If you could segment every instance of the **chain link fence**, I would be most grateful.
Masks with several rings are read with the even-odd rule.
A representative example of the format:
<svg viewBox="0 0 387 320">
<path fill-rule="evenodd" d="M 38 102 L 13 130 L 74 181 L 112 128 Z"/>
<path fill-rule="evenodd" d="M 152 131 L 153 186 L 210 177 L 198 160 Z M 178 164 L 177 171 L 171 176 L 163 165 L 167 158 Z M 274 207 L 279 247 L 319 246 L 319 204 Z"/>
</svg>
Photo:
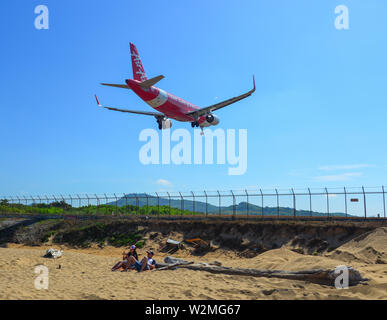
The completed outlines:
<svg viewBox="0 0 387 320">
<path fill-rule="evenodd" d="M 385 195 L 385 188 L 383 187 L 335 188 L 275 189 L 239 190 L 222 191 L 170 192 L 106 194 L 61 195 L 17 196 L 0 196 L 0 214 L 66 215 L 121 216 L 134 215 L 151 216 L 192 216 L 215 217 L 274 218 L 360 218 L 364 219 L 375 218 L 386 218 Z"/>
</svg>

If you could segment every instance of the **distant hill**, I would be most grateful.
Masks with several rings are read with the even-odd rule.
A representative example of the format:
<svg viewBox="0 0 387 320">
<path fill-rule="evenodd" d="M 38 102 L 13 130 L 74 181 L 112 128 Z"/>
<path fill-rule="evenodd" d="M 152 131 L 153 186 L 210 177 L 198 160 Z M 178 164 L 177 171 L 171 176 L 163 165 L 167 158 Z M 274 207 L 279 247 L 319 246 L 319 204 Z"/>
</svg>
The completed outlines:
<svg viewBox="0 0 387 320">
<path fill-rule="evenodd" d="M 147 205 L 147 201 L 146 197 L 148 197 L 148 206 L 158 206 L 158 199 L 156 196 L 148 195 L 143 193 L 141 194 L 126 194 L 127 198 L 123 197 L 116 201 L 108 203 L 110 205 L 116 205 L 120 207 L 127 205 L 137 205 L 135 196 L 137 196 L 139 208 Z M 246 202 L 241 202 L 236 205 L 236 214 L 247 214 L 247 206 L 251 215 L 262 215 L 262 207 Z M 197 212 L 206 212 L 206 203 L 202 201 L 196 201 L 185 199 L 183 200 L 184 209 Z M 227 206 L 221 206 L 219 211 L 219 207 L 208 203 L 207 208 L 209 214 L 227 214 L 233 215 L 233 205 Z M 171 206 L 170 207 L 180 209 L 182 200 L 174 199 L 170 199 L 163 197 L 159 197 L 159 206 L 169 206 L 169 202 Z M 294 209 L 287 207 L 280 207 L 279 209 L 280 215 L 285 215 L 290 216 L 294 215 Z M 266 215 L 277 215 L 277 207 L 264 207 L 263 214 Z M 309 216 L 310 212 L 306 210 L 296 210 L 296 216 Z M 312 216 L 325 216 L 328 214 L 312 211 Z M 345 213 L 330 213 L 330 216 L 345 216 Z"/>
</svg>

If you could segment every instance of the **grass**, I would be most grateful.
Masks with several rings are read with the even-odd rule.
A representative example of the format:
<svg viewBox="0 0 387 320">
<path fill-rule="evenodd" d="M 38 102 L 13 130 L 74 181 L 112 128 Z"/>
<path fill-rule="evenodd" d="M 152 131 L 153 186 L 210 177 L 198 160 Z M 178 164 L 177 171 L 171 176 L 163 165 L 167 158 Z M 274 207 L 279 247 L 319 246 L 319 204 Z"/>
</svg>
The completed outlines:
<svg viewBox="0 0 387 320">
<path fill-rule="evenodd" d="M 181 210 L 167 206 L 145 206 L 141 207 L 130 205 L 119 207 L 112 205 L 101 205 L 97 206 L 93 205 L 80 207 L 72 207 L 69 205 L 62 207 L 47 206 L 41 207 L 37 205 L 9 204 L 2 204 L 0 207 L 0 214 L 18 214 L 22 215 L 27 214 L 50 216 L 51 215 L 62 215 L 66 216 L 79 215 L 86 215 L 105 216 L 120 215 L 124 216 L 126 215 L 143 216 L 147 215 L 152 216 L 162 215 L 181 216 L 182 214 Z M 203 214 L 187 210 L 183 210 L 183 215 L 194 215 Z"/>
</svg>

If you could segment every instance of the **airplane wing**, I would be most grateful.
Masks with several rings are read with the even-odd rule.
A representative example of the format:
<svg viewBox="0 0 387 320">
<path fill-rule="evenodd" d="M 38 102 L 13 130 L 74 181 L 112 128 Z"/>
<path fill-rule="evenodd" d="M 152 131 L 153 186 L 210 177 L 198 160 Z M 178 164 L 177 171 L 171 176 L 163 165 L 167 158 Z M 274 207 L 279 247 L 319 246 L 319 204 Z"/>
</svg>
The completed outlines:
<svg viewBox="0 0 387 320">
<path fill-rule="evenodd" d="M 98 99 L 96 95 L 95 96 L 98 106 L 114 111 L 116 111 L 130 113 L 145 115 L 153 116 L 157 118 L 163 118 L 166 116 L 162 113 L 154 112 L 140 111 L 123 109 L 111 107 L 104 106 L 100 104 Z"/>
<path fill-rule="evenodd" d="M 187 113 L 186 115 L 193 116 L 197 118 L 198 118 L 211 112 L 218 110 L 236 102 L 246 98 L 250 96 L 256 90 L 255 83 L 255 79 L 253 76 L 253 82 L 254 86 L 253 89 L 244 94 L 221 102 L 210 106 L 206 107 Z"/>
</svg>

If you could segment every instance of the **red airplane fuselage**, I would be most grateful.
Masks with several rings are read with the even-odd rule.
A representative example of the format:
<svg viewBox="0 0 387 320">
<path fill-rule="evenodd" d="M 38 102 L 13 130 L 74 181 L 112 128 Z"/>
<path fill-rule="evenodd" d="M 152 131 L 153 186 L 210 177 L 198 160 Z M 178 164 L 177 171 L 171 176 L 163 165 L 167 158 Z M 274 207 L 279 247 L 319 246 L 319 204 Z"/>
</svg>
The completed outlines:
<svg viewBox="0 0 387 320">
<path fill-rule="evenodd" d="M 195 119 L 191 116 L 185 114 L 199 109 L 199 107 L 181 98 L 175 96 L 161 89 L 154 86 L 148 88 L 144 88 L 140 86 L 141 81 L 131 79 L 127 79 L 126 83 L 130 89 L 131 89 L 145 102 L 153 108 L 159 112 L 163 113 L 169 118 L 184 122 L 192 122 L 197 121 L 201 125 L 205 124 L 206 120 L 206 116 L 202 116 L 198 119 Z"/>
</svg>

